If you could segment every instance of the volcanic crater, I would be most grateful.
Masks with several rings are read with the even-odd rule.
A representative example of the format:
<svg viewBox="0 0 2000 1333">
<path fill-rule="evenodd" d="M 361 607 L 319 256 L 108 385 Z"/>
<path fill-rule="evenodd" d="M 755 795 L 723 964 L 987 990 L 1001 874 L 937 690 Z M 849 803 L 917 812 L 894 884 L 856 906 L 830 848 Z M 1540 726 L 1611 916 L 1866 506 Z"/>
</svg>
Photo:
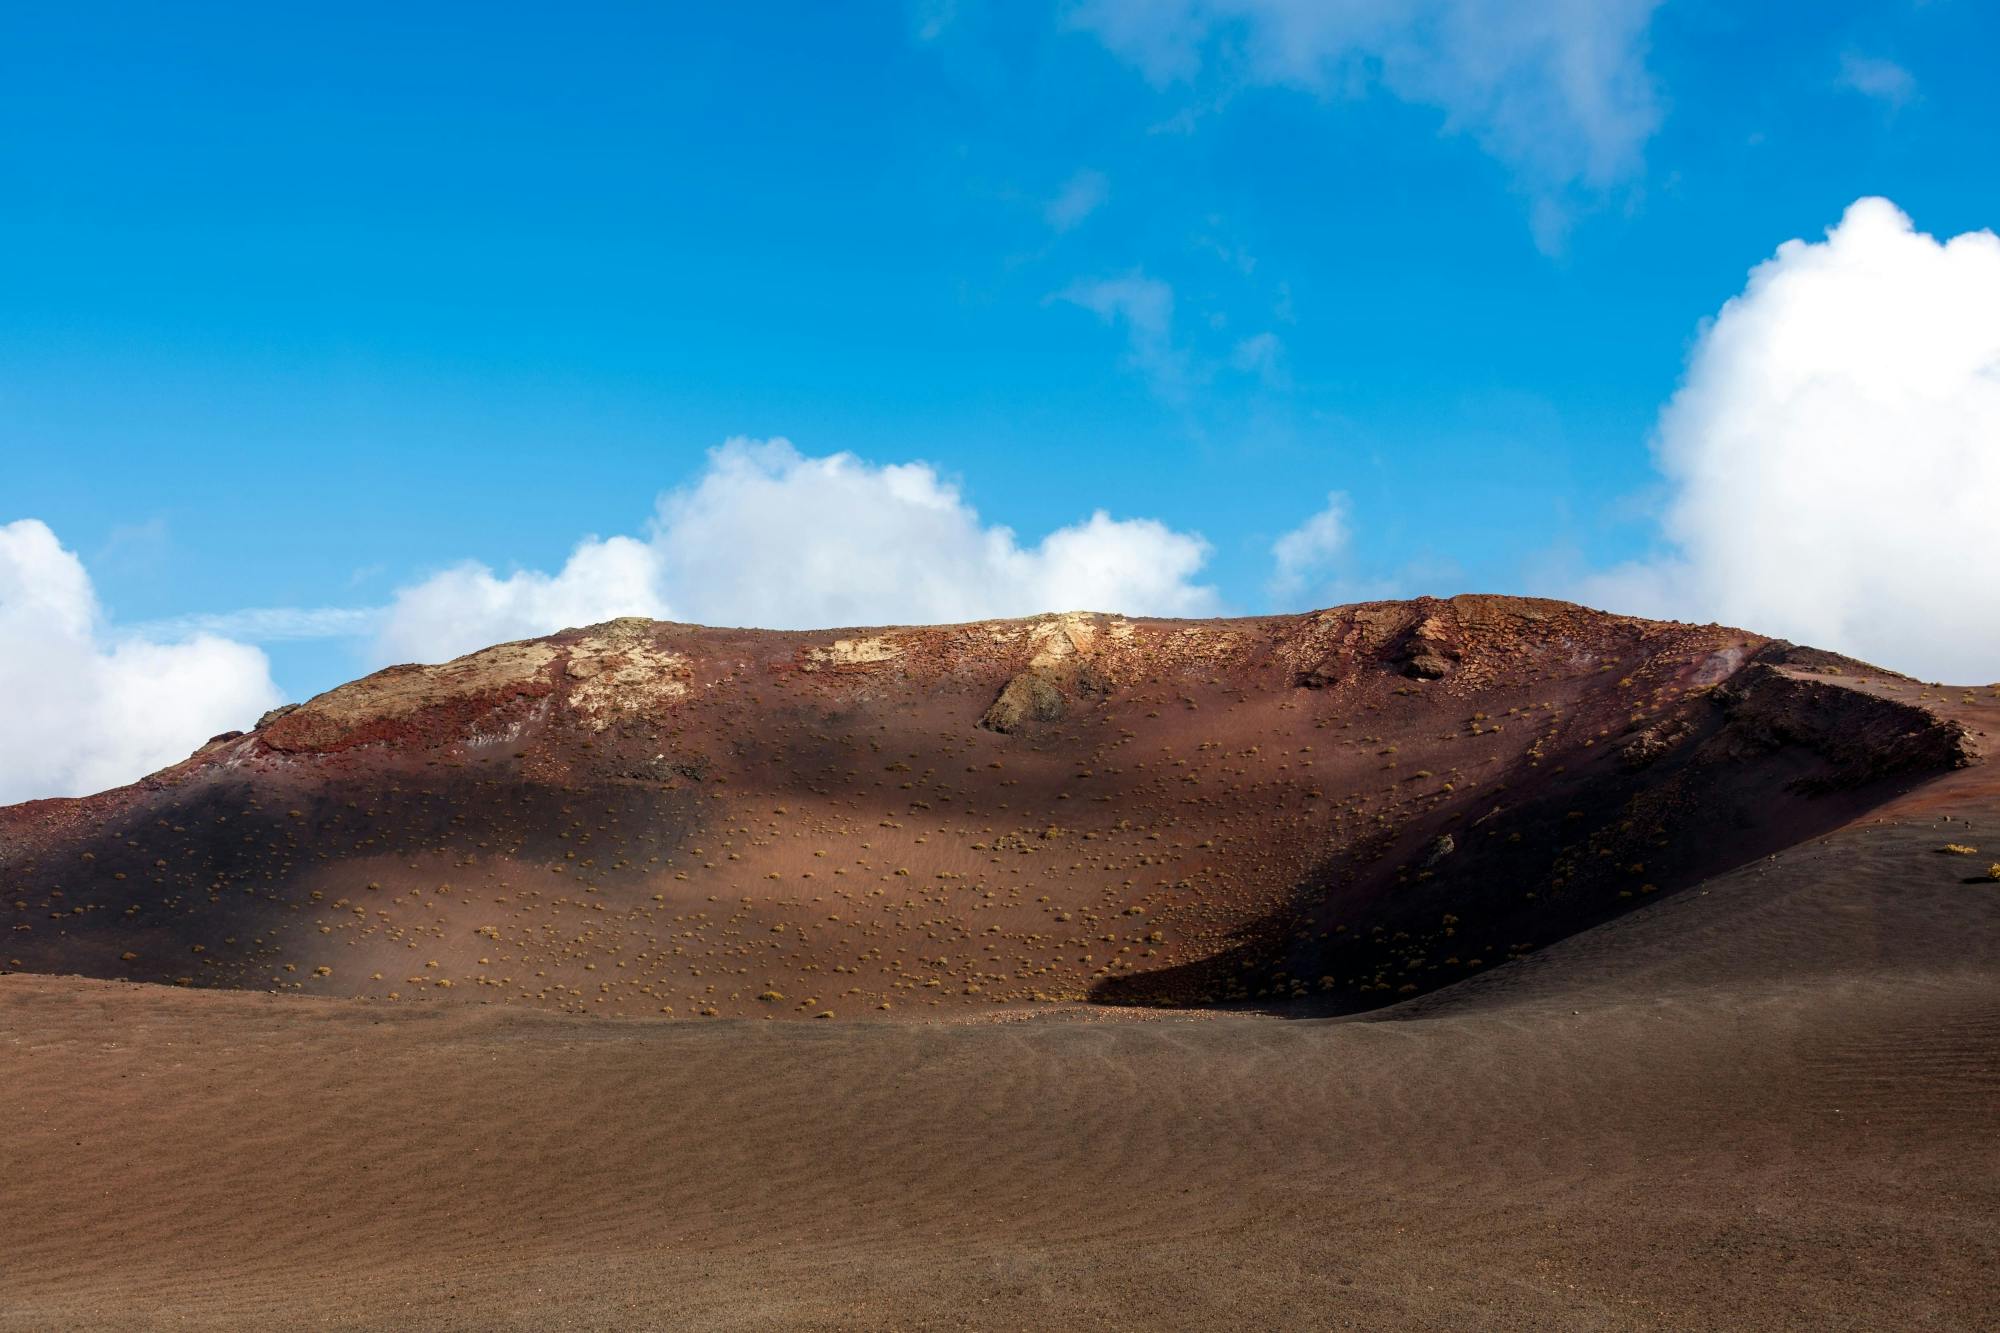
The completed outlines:
<svg viewBox="0 0 2000 1333">
<path fill-rule="evenodd" d="M 136 982 L 361 998 L 404 1006 L 481 1002 L 624 1017 L 935 1018 L 1080 1005 L 1261 1008 L 1299 1016 L 1359 1013 L 1439 990 L 1847 823 L 1933 778 L 1976 762 L 1994 702 L 1741 630 L 1630 619 L 1549 600 L 1464 595 L 1241 620 L 1177 621 L 1080 612 L 946 626 L 772 633 L 625 619 L 489 649 L 437 666 L 394 666 L 211 740 L 184 763 L 112 792 L 0 810 L 0 968 Z"/>
</svg>

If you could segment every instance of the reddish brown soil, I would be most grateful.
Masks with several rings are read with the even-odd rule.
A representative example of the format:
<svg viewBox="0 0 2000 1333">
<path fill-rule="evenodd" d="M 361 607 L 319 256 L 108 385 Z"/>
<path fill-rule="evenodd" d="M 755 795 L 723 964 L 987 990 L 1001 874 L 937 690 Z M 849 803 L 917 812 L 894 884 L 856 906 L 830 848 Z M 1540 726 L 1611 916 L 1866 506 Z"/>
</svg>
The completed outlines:
<svg viewBox="0 0 2000 1333">
<path fill-rule="evenodd" d="M 612 1015 L 903 1017 L 1084 1000 L 1365 1009 L 1454 982 L 1731 866 L 1828 829 L 1966 758 L 1972 743 L 1896 677 L 1870 692 L 1824 673 L 1844 665 L 1735 631 L 1614 618 L 1558 603 L 1462 597 L 1255 621 L 1165 622 L 1082 616 L 925 629 L 781 634 L 624 622 L 479 654 L 443 668 L 398 668 L 330 693 L 137 786 L 79 802 L 35 802 L 0 815 L 0 968 L 203 986 L 377 998 L 399 1004 L 470 1000 Z M 992 717 L 1025 697 L 1023 717 Z"/>
<path fill-rule="evenodd" d="M 2000 1289 L 2000 883 L 2000 780 L 1981 754 L 2000 718 L 1995 691 L 1944 690 L 1729 630 L 1632 622 L 1547 603 L 1459 599 L 1245 623 L 1077 622 L 792 636 L 617 624 L 444 672 L 399 672 L 336 692 L 128 790 L 0 811 L 15 974 L 0 979 L 0 1328 L 1973 1328 L 1989 1323 Z"/>
</svg>

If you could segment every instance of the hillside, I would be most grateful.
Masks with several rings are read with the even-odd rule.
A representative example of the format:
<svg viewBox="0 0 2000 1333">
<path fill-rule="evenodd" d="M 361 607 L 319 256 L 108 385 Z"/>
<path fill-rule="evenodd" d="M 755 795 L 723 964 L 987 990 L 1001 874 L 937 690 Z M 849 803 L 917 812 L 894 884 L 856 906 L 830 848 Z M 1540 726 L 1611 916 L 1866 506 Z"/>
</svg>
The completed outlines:
<svg viewBox="0 0 2000 1333">
<path fill-rule="evenodd" d="M 1962 718 L 1983 702 L 1730 628 L 1647 622 L 1542 600 L 1465 596 L 1250 620 L 1175 622 L 1081 613 L 955 626 L 776 633 L 625 620 L 493 648 L 435 667 L 394 667 L 275 713 L 130 788 L 0 810 L 0 966 L 19 971 L 430 1004 L 480 1000 L 610 1016 L 907 1018 L 1092 1000 L 1145 1005 L 1254 1005 L 1298 1013 L 1358 1012 L 1451 985 L 1733 867 L 1836 828 L 1914 785 L 1972 762 L 1981 743 Z"/>
</svg>

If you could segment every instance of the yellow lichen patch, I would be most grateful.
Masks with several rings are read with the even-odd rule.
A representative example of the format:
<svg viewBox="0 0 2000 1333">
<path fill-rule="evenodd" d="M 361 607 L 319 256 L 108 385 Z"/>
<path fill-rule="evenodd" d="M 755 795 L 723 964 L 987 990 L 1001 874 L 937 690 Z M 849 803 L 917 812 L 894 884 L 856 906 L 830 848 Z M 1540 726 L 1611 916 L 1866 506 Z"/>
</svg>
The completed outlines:
<svg viewBox="0 0 2000 1333">
<path fill-rule="evenodd" d="M 510 688 L 538 681 L 557 653 L 548 643 L 525 641 L 503 644 L 438 665 L 396 665 L 320 695 L 278 718 L 265 732 L 266 739 L 279 748 L 312 749 L 336 744 L 359 727 L 405 717 L 424 709 L 469 698 L 503 693 Z"/>
<path fill-rule="evenodd" d="M 830 646 L 815 648 L 808 653 L 807 669 L 815 669 L 822 666 L 847 666 L 872 664 L 892 660 L 900 654 L 900 648 L 885 637 L 872 636 L 860 638 L 835 640 Z"/>
<path fill-rule="evenodd" d="M 691 665 L 684 655 L 655 646 L 646 636 L 647 621 L 615 621 L 605 628 L 608 632 L 583 639 L 570 647 L 565 673 L 574 683 L 568 693 L 568 706 L 583 717 L 594 730 L 603 730 L 616 715 L 645 712 L 687 696 L 692 675 Z"/>
<path fill-rule="evenodd" d="M 1098 635 L 1095 617 L 1082 613 L 1063 613 L 1046 618 L 1030 630 L 1030 641 L 1036 650 L 1030 661 L 1031 667 L 1050 667 L 1074 657 L 1090 658 L 1097 647 Z"/>
<path fill-rule="evenodd" d="M 1027 665 L 1032 669 L 1044 670 L 1087 663 L 1107 679 L 1115 675 L 1126 650 L 1136 645 L 1136 630 L 1130 621 L 1120 617 L 1081 612 L 1069 612 L 1039 617 L 1028 624 L 1027 635 L 1032 654 Z"/>
</svg>

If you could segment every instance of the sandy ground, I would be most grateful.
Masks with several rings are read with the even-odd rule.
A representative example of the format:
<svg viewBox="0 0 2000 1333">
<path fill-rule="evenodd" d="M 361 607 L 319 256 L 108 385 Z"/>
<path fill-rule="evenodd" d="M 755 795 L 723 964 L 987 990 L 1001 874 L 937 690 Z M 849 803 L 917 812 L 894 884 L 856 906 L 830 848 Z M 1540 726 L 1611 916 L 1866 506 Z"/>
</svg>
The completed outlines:
<svg viewBox="0 0 2000 1333">
<path fill-rule="evenodd" d="M 1249 1013 L 1131 1013 L 1062 1006 L 956 1023 L 703 1023 L 577 1018 L 500 1005 L 411 1006 L 20 975 L 0 979 L 0 1329 L 125 1328 L 1951 1328 L 1991 1327 L 2000 1293 L 2000 887 L 1966 882 L 1990 860 L 1939 853 L 1947 840 L 2000 852 L 1990 795 L 1960 784 L 1878 820 L 1760 861 L 1465 982 L 1362 1018 L 1290 1020 Z"/>
</svg>

